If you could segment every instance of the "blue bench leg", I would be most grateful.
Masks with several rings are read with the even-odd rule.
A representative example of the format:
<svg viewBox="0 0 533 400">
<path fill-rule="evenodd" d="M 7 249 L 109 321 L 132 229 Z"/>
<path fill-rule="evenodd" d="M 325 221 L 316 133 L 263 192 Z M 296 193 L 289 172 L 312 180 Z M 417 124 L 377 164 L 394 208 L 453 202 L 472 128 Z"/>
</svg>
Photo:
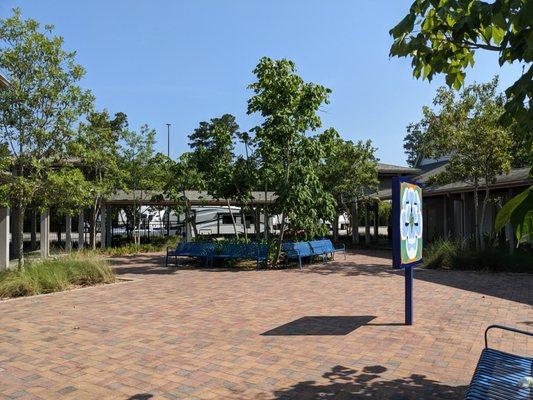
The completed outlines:
<svg viewBox="0 0 533 400">
<path fill-rule="evenodd" d="M 300 256 L 299 258 L 299 266 L 300 270 L 303 270 L 302 260 Z"/>
<path fill-rule="evenodd" d="M 165 258 L 165 268 L 169 267 L 168 266 L 168 253 Z"/>
</svg>

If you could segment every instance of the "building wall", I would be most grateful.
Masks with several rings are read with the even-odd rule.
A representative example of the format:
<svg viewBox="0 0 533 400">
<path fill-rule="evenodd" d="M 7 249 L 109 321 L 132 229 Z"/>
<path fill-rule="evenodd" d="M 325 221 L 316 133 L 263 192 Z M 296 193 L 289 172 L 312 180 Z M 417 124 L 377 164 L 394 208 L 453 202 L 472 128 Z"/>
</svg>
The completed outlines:
<svg viewBox="0 0 533 400">
<path fill-rule="evenodd" d="M 449 237 L 461 238 L 474 235 L 475 229 L 475 220 L 474 197 L 473 192 L 460 193 L 431 196 L 424 196 L 424 241 L 430 242 L 438 238 Z M 488 234 L 493 233 L 495 217 L 500 206 L 508 199 L 526 189 L 527 185 L 519 188 L 493 190 L 490 196 L 491 200 L 487 207 L 483 229 L 483 232 Z M 484 193 L 479 192 L 479 217 L 481 215 Z"/>
</svg>

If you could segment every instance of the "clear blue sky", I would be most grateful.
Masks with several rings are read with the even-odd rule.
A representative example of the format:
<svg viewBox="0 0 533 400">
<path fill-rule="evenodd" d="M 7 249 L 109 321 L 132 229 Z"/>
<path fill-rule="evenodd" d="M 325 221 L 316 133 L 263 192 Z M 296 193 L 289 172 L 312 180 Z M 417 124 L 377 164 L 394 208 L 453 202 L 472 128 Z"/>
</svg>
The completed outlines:
<svg viewBox="0 0 533 400">
<path fill-rule="evenodd" d="M 335 127 L 346 140 L 371 139 L 378 149 L 377 154 L 382 162 L 405 165 L 402 143 L 406 125 L 420 118 L 422 106 L 430 103 L 438 86 L 443 84 L 443 78 L 430 83 L 413 79 L 408 59 L 389 59 L 388 52 L 392 41 L 387 31 L 405 15 L 411 1 L 315 0 L 106 0 L 75 1 L 69 0 L 4 0 L 0 6 L 1 16 L 8 16 L 12 7 L 21 7 L 24 15 L 55 25 L 57 34 L 64 36 L 66 48 L 77 51 L 77 60 L 88 69 L 83 86 L 91 89 L 96 96 L 98 108 L 106 108 L 112 113 L 120 111 L 127 113 L 132 129 L 138 129 L 144 122 L 157 130 L 158 150 L 166 152 L 166 122 L 171 123 L 171 155 L 175 156 L 187 150 L 187 136 L 201 121 L 227 113 L 233 113 L 244 131 L 258 123 L 258 118 L 245 115 L 250 92 L 245 87 L 255 79 L 251 72 L 261 56 L 294 60 L 303 78 L 332 88 L 331 104 L 323 108 L 322 118 L 324 127 Z M 468 73 L 467 82 L 488 80 L 496 73 L 500 73 L 502 89 L 519 77 L 520 66 L 498 67 L 496 56 L 478 53 L 476 67 Z"/>
</svg>

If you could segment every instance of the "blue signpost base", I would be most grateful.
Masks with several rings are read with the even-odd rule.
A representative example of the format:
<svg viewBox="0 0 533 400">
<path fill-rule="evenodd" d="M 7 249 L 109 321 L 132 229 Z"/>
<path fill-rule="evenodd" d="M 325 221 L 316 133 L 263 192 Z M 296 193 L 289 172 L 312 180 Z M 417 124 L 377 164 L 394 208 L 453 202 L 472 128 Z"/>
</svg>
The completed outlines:
<svg viewBox="0 0 533 400">
<path fill-rule="evenodd" d="M 404 269 L 405 273 L 405 325 L 413 325 L 413 274 L 414 276 L 413 270 L 413 266 L 409 266 Z"/>
</svg>

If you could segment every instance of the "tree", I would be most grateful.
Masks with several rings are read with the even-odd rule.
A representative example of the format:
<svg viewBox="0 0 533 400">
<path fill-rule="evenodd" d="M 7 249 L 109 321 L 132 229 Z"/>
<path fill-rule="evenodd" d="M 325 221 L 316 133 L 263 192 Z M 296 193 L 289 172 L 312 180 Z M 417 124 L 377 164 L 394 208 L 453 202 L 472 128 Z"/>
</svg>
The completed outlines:
<svg viewBox="0 0 533 400">
<path fill-rule="evenodd" d="M 75 53 L 63 50 L 63 38 L 53 35 L 53 26 L 47 25 L 42 29 L 37 21 L 32 19 L 22 20 L 20 9 L 14 9 L 12 17 L 0 20 L 0 68 L 7 72 L 10 82 L 10 86 L 0 92 L 0 141 L 9 144 L 12 176 L 2 182 L 7 188 L 11 204 L 14 208 L 14 216 L 17 222 L 13 238 L 16 244 L 15 253 L 19 260 L 19 267 L 24 265 L 23 244 L 23 222 L 26 207 L 46 189 L 47 177 L 54 173 L 55 166 L 62 165 L 68 156 L 67 147 L 73 136 L 72 126 L 84 112 L 89 110 L 92 100 L 91 92 L 82 90 L 77 84 L 85 73 L 83 68 L 75 62 Z"/>
<path fill-rule="evenodd" d="M 305 82 L 296 72 L 295 64 L 287 59 L 273 60 L 264 56 L 254 70 L 257 80 L 248 87 L 255 93 L 248 101 L 248 114 L 260 113 L 264 120 L 262 124 L 251 129 L 255 134 L 254 142 L 257 147 L 260 168 L 277 196 L 274 205 L 274 211 L 281 214 L 281 224 L 274 264 L 278 261 L 287 222 L 289 219 L 293 232 L 300 230 L 309 236 L 315 234 L 321 220 L 328 219 L 333 215 L 334 201 L 331 195 L 325 191 L 318 176 L 317 166 L 324 155 L 323 147 L 317 138 L 306 136 L 306 132 L 315 130 L 321 126 L 321 120 L 317 113 L 320 106 L 328 101 L 330 90 L 320 85 Z"/>
<path fill-rule="evenodd" d="M 193 231 L 196 237 L 198 233 L 195 221 L 192 215 L 190 202 L 185 195 L 186 190 L 205 190 L 205 181 L 203 175 L 197 170 L 193 155 L 189 152 L 184 152 L 176 162 L 168 158 L 164 166 L 165 176 L 162 189 L 163 195 L 173 201 L 176 205 L 175 210 L 178 214 L 185 213 L 185 223 L 191 225 Z"/>
<path fill-rule="evenodd" d="M 90 206 L 89 227 L 90 245 L 94 250 L 96 246 L 96 229 L 97 219 L 104 199 L 112 194 L 117 190 L 124 187 L 125 174 L 121 167 L 119 160 L 121 148 L 120 143 L 125 137 L 128 124 L 127 117 L 124 113 L 116 113 L 112 120 L 107 110 L 99 112 L 93 111 L 87 115 L 87 122 L 80 125 L 76 139 L 71 145 L 71 152 L 80 158 L 80 162 L 85 178 L 89 183 Z"/>
<path fill-rule="evenodd" d="M 192 151 L 192 161 L 196 166 L 196 170 L 202 174 L 205 181 L 208 194 L 217 199 L 225 199 L 230 214 L 236 237 L 239 236 L 233 212 L 229 201 L 233 199 L 238 199 L 242 200 L 242 191 L 236 184 L 234 179 L 235 173 L 234 163 L 235 159 L 234 150 L 234 141 L 239 131 L 239 125 L 236 123 L 234 115 L 226 114 L 219 118 L 213 118 L 208 122 L 204 121 L 200 123 L 199 127 L 189 136 L 189 145 Z"/>
<path fill-rule="evenodd" d="M 508 126 L 513 125 L 521 138 L 518 142 L 523 141 L 522 160 L 526 159 L 530 167 L 533 163 L 533 44 L 532 38 L 533 0 L 498 0 L 491 3 L 480 0 L 414 0 L 407 16 L 389 32 L 395 39 L 390 51 L 391 56 L 412 58 L 413 73 L 415 77 L 431 80 L 435 74 L 445 74 L 447 84 L 457 89 L 463 86 L 466 67 L 474 65 L 475 50 L 489 51 L 498 53 L 500 66 L 506 63 L 523 63 L 523 72 L 520 78 L 506 90 L 507 99 L 501 120 Z M 519 209 L 526 209 L 533 212 L 532 196 L 515 196 L 523 203 L 520 205 L 513 203 Z M 533 237 L 533 231 L 515 230 L 525 237 Z M 503 221 L 510 222 L 510 214 L 506 213 L 507 218 L 499 217 Z M 524 220 L 520 224 L 526 227 L 533 226 Z M 518 213 L 525 217 L 528 213 Z M 522 236 L 518 236 L 518 241 L 522 241 Z"/>
<path fill-rule="evenodd" d="M 43 198 L 36 202 L 45 208 L 54 207 L 59 215 L 68 216 L 73 216 L 77 214 L 81 208 L 88 206 L 91 202 L 91 182 L 87 181 L 81 170 L 72 166 L 65 166 L 52 173 L 48 176 L 46 188 L 43 192 Z"/>
<path fill-rule="evenodd" d="M 394 39 L 390 52 L 390 56 L 403 57 L 411 57 L 414 77 L 431 80 L 437 74 L 445 73 L 447 84 L 457 89 L 463 86 L 466 68 L 473 65 L 476 50 L 484 50 L 498 53 L 500 66 L 506 63 L 525 63 L 522 76 L 506 90 L 507 100 L 503 117 L 508 124 L 515 122 L 522 128 L 522 133 L 527 139 L 530 156 L 533 139 L 533 72 L 533 43 L 531 38 L 533 15 L 533 3 L 529 0 L 500 0 L 490 3 L 479 0 L 414 0 L 408 14 L 390 32 Z"/>
<path fill-rule="evenodd" d="M 335 200 L 335 215 L 333 221 L 333 240 L 338 241 L 338 223 L 340 215 L 350 212 L 350 204 L 364 198 L 371 190 L 375 190 L 378 184 L 377 173 L 377 165 L 371 141 L 352 143 L 354 142 L 343 140 L 335 129 L 330 128 L 318 137 L 325 149 L 325 156 L 319 166 L 319 176 L 325 190 L 332 195 Z"/>
<path fill-rule="evenodd" d="M 160 159 L 164 157 L 155 155 L 154 151 L 155 137 L 155 131 L 146 125 L 142 125 L 140 132 L 129 131 L 125 132 L 124 139 L 124 143 L 121 153 L 121 166 L 126 174 L 125 182 L 127 188 L 131 191 L 133 200 L 130 216 L 133 223 L 133 227 L 137 229 L 137 235 L 134 234 L 134 244 L 140 244 L 140 228 L 141 222 L 140 213 L 142 201 L 146 199 L 149 191 L 160 189 L 164 178 L 164 172 L 161 168 L 161 163 Z"/>
<path fill-rule="evenodd" d="M 474 84 L 467 87 L 457 96 L 454 91 L 443 87 L 439 88 L 433 104 L 439 108 L 435 110 L 424 107 L 424 118 L 417 124 L 412 124 L 411 129 L 418 132 L 421 139 L 416 146 L 420 155 L 434 158 L 449 157 L 445 172 L 435 175 L 433 181 L 443 184 L 459 181 L 470 183 L 474 190 L 474 211 L 476 248 L 483 247 L 483 229 L 486 210 L 489 201 L 490 185 L 494 183 L 498 175 L 509 172 L 511 165 L 511 153 L 512 139 L 510 130 L 501 126 L 500 120 L 504 103 L 503 96 L 496 94 L 498 81 L 495 77 L 491 82 L 483 84 Z M 485 192 L 481 212 L 479 213 L 478 191 L 482 186 Z M 409 134 L 406 140 L 411 140 Z"/>
</svg>

